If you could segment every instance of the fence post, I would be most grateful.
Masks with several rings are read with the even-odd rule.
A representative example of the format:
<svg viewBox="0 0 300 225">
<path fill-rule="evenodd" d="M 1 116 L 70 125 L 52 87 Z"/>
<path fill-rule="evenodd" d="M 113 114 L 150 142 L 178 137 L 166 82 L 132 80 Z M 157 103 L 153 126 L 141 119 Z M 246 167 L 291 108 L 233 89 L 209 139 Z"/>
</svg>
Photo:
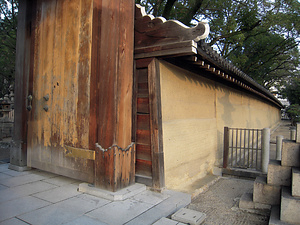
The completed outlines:
<svg viewBox="0 0 300 225">
<path fill-rule="evenodd" d="M 223 163 L 223 168 L 227 168 L 228 162 L 229 145 L 229 129 L 228 127 L 224 127 L 224 148 Z"/>
<path fill-rule="evenodd" d="M 270 144 L 270 128 L 264 128 L 262 131 L 262 161 L 261 159 L 262 167 L 261 166 L 262 170 L 263 173 L 267 173 L 268 169 L 269 160 Z"/>
<path fill-rule="evenodd" d="M 290 127 L 290 140 L 295 141 L 296 139 L 296 127 Z"/>
<path fill-rule="evenodd" d="M 300 123 L 297 123 L 296 126 L 296 143 L 300 143 Z"/>
<path fill-rule="evenodd" d="M 282 135 L 278 135 L 277 137 L 276 135 L 276 160 L 281 160 L 282 143 L 284 137 Z"/>
</svg>

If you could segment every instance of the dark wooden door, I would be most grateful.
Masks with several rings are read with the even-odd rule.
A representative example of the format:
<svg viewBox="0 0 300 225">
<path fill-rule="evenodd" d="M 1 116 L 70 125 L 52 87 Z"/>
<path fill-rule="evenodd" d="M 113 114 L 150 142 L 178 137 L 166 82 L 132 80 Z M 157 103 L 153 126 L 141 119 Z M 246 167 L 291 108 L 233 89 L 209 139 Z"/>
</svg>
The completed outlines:
<svg viewBox="0 0 300 225">
<path fill-rule="evenodd" d="M 29 95 L 33 98 L 27 102 L 32 108 L 28 115 L 28 139 L 27 158 L 28 166 L 64 175 L 89 182 L 93 182 L 94 176 L 94 161 L 84 157 L 84 149 L 89 149 L 89 139 L 92 131 L 90 128 L 90 101 L 91 53 L 92 19 L 92 0 L 42 0 L 37 2 L 36 9 L 36 14 L 32 24 L 32 35 L 34 46 L 32 68 L 32 73 L 30 79 Z M 82 157 L 66 157 L 67 147 L 73 147 L 78 149 L 82 149 Z"/>
</svg>

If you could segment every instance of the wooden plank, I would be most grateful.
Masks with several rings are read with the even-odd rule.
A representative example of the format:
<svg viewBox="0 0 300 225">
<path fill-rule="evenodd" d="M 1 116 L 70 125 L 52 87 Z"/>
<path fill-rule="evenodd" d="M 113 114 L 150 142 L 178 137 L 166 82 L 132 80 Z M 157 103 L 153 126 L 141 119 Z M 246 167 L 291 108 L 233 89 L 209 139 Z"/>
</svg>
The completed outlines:
<svg viewBox="0 0 300 225">
<path fill-rule="evenodd" d="M 224 127 L 224 147 L 223 162 L 223 168 L 227 168 L 228 162 L 229 146 L 229 129 L 228 127 Z"/>
<path fill-rule="evenodd" d="M 144 114 L 142 115 L 138 114 L 137 117 L 137 129 L 140 130 L 150 130 L 150 115 Z"/>
<path fill-rule="evenodd" d="M 140 113 L 149 113 L 149 99 L 148 97 L 144 97 L 142 98 L 137 98 L 137 112 Z"/>
<path fill-rule="evenodd" d="M 152 165 L 151 161 L 142 160 L 140 159 L 136 159 L 136 174 L 141 175 L 148 176 L 152 176 Z"/>
<path fill-rule="evenodd" d="M 89 127 L 89 149 L 95 149 L 95 143 L 97 143 L 98 121 L 99 106 L 98 108 L 99 97 L 98 93 L 99 81 L 100 65 L 101 65 L 100 61 L 100 57 L 101 48 L 100 44 L 101 34 L 101 4 L 102 0 L 93 0 L 93 7 L 92 30 L 92 37 L 91 66 L 90 89 L 90 104 Z"/>
<path fill-rule="evenodd" d="M 150 130 L 137 130 L 136 135 L 136 142 L 137 144 L 150 145 L 151 143 L 150 134 Z"/>
<path fill-rule="evenodd" d="M 162 122 L 161 101 L 161 97 L 160 82 L 159 63 L 157 59 L 154 59 L 149 65 L 149 94 L 150 122 L 151 138 L 152 160 L 153 186 L 154 189 L 160 189 L 165 186 L 164 171 L 164 164 L 163 143 Z"/>
<path fill-rule="evenodd" d="M 151 147 L 149 145 L 145 145 L 137 144 L 136 147 L 136 159 L 140 159 L 150 161 L 152 161 L 151 151 Z"/>
</svg>

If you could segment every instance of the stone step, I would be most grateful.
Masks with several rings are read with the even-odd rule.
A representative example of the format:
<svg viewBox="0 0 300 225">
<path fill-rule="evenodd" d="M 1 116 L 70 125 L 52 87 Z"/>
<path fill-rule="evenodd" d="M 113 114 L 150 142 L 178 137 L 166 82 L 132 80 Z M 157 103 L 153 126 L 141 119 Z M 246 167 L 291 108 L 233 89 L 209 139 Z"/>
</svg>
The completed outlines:
<svg viewBox="0 0 300 225">
<path fill-rule="evenodd" d="M 290 192 L 290 189 L 286 187 L 282 187 L 281 196 L 281 202 L 280 219 L 281 221 L 293 224 L 300 224 L 300 198 L 298 197 L 293 197 Z"/>
<path fill-rule="evenodd" d="M 300 169 L 295 167 L 293 168 L 292 169 L 292 196 L 296 197 L 300 197 Z"/>
<path fill-rule="evenodd" d="M 280 186 L 272 185 L 267 184 L 267 178 L 263 177 L 257 177 L 254 183 L 253 198 L 253 202 L 258 203 L 266 204 L 271 205 L 279 205 L 280 203 L 280 192 L 281 188 Z"/>
<path fill-rule="evenodd" d="M 267 184 L 281 186 L 279 185 L 286 186 L 290 186 L 291 184 L 291 167 L 287 166 L 282 166 L 280 161 L 278 160 L 270 160 L 268 167 L 267 180 Z"/>
<path fill-rule="evenodd" d="M 287 223 L 280 220 L 280 207 L 278 206 L 272 206 L 269 222 L 269 225 L 292 225 L 291 223 Z"/>
<path fill-rule="evenodd" d="M 281 165 L 284 166 L 296 167 L 300 167 L 300 143 L 296 143 L 295 141 L 287 140 L 283 140 L 282 150 Z"/>
<path fill-rule="evenodd" d="M 266 204 L 258 203 L 253 202 L 253 193 L 246 193 L 248 192 L 244 193 L 240 199 L 239 204 L 239 208 L 244 211 L 251 213 L 262 215 L 269 215 L 271 208 L 271 206 Z"/>
</svg>

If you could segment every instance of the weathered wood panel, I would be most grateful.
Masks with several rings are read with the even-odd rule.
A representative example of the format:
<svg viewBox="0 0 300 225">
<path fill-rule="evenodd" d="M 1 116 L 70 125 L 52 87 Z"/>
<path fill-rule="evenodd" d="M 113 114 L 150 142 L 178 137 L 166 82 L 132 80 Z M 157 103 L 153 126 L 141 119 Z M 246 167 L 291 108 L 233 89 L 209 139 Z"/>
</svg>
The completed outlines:
<svg viewBox="0 0 300 225">
<path fill-rule="evenodd" d="M 82 159 L 65 157 L 64 145 L 86 149 L 89 149 L 90 117 L 90 96 L 92 25 L 93 5 L 91 0 L 75 0 L 51 1 L 43 0 L 37 2 L 37 13 L 35 27 L 33 27 L 33 33 L 35 41 L 34 48 L 33 77 L 32 96 L 33 94 L 32 109 L 29 116 L 28 126 L 29 130 L 28 147 L 28 165 L 34 167 L 88 181 L 93 181 L 94 173 L 93 161 Z"/>
</svg>

